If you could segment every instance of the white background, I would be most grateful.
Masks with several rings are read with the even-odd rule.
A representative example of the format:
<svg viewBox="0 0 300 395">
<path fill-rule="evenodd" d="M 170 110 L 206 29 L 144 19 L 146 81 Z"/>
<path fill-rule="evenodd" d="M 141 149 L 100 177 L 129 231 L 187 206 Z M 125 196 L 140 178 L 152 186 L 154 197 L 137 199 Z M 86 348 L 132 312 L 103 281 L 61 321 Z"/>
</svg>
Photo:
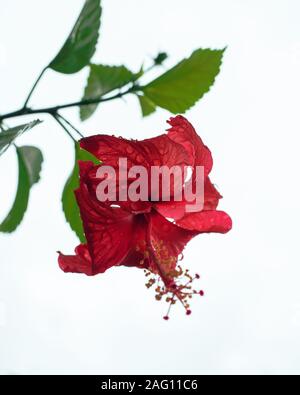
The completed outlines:
<svg viewBox="0 0 300 395">
<path fill-rule="evenodd" d="M 160 50 L 167 50 L 171 56 L 170 66 L 200 47 L 222 48 L 228 45 L 222 71 L 213 90 L 187 114 L 213 153 L 215 160 L 213 178 L 224 197 L 220 207 L 230 213 L 235 223 L 231 234 L 202 236 L 193 241 L 185 251 L 185 265 L 203 276 L 201 286 L 206 292 L 206 298 L 193 301 L 193 315 L 187 318 L 182 310 L 174 311 L 168 324 L 162 320 L 166 305 L 155 303 L 153 293 L 144 287 L 144 274 L 136 269 L 117 268 L 95 278 L 64 274 L 58 269 L 56 250 L 71 253 L 78 241 L 65 223 L 60 204 L 61 191 L 73 164 L 72 142 L 52 120 L 44 117 L 45 123 L 20 139 L 18 144 L 34 144 L 41 148 L 45 157 L 41 182 L 34 188 L 24 222 L 12 236 L 0 235 L 0 373 L 13 373 L 168 374 L 261 374 L 300 373 L 300 329 L 299 174 L 299 151 L 300 31 L 299 22 L 300 4 L 298 0 L 126 0 L 103 0 L 103 25 L 95 61 L 110 64 L 126 64 L 136 70 Z M 14 110 L 20 106 L 39 72 L 54 56 L 67 35 L 83 3 L 79 0 L 0 0 L 0 113 Z M 76 109 L 65 112 L 85 134 L 109 133 L 138 138 L 151 137 L 164 131 L 169 114 L 162 110 L 144 121 L 141 117 L 136 98 L 104 105 L 90 121 L 80 126 Z M 62 103 L 79 99 L 86 79 L 86 70 L 74 76 L 64 76 L 48 71 L 31 104 L 37 106 Z M 15 153 L 13 149 L 0 159 L 0 218 L 5 218 L 15 194 L 17 173 Z M 10 120 L 13 125 L 32 118 Z"/>
</svg>

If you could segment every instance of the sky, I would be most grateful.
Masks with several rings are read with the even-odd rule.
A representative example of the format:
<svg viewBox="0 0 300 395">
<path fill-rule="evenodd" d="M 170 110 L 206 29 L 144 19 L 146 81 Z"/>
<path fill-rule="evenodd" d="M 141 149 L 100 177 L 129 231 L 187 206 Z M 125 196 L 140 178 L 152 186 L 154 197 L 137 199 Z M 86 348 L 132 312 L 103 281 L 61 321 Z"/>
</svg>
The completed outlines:
<svg viewBox="0 0 300 395">
<path fill-rule="evenodd" d="M 116 268 L 93 278 L 65 274 L 58 269 L 56 250 L 71 254 L 78 241 L 65 222 L 60 202 L 63 186 L 73 166 L 72 140 L 50 119 L 42 115 L 44 123 L 19 139 L 19 145 L 34 144 L 42 150 L 45 158 L 41 181 L 32 191 L 29 208 L 23 223 L 13 235 L 0 235 L 0 374 L 271 374 L 300 374 L 300 293 L 299 210 L 297 199 L 300 193 L 298 170 L 300 166 L 299 146 L 300 140 L 299 99 L 300 91 L 300 3 L 296 0 L 163 0 L 126 0 L 103 0 L 103 19 L 100 38 L 94 63 L 124 64 L 137 71 L 144 61 L 147 65 L 159 51 L 166 51 L 170 56 L 166 66 L 172 66 L 198 48 L 227 48 L 221 72 L 211 92 L 186 114 L 214 155 L 212 179 L 224 197 L 219 207 L 233 216 L 233 231 L 226 235 L 203 235 L 192 241 L 185 251 L 184 265 L 202 276 L 201 286 L 206 292 L 205 298 L 193 301 L 193 315 L 187 318 L 181 309 L 174 310 L 169 323 L 162 320 L 166 306 L 155 302 L 153 293 L 145 288 L 144 274 L 136 269 Z M 54 57 L 70 30 L 83 4 L 83 0 L 56 0 L 46 1 L 0 0 L 0 114 L 20 108 L 38 73 Z M 64 113 L 86 136 L 99 133 L 117 134 L 127 138 L 149 138 L 164 132 L 169 113 L 163 109 L 146 119 L 142 119 L 136 98 L 128 97 L 125 101 L 121 100 L 101 105 L 93 118 L 81 125 L 76 108 Z M 48 70 L 32 100 L 32 106 L 54 105 L 80 99 L 88 71 L 84 71 L 68 77 Z M 13 148 L 0 158 L 0 220 L 6 216 L 15 195 L 17 174 L 16 158 Z M 33 118 L 10 119 L 9 125 L 13 126 Z"/>
</svg>

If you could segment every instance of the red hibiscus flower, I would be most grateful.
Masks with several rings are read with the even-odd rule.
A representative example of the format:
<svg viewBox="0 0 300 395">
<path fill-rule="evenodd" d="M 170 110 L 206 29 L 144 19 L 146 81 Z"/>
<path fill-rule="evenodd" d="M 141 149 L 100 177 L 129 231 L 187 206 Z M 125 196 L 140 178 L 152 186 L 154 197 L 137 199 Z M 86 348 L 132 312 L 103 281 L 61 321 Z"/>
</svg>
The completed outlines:
<svg viewBox="0 0 300 395">
<path fill-rule="evenodd" d="M 100 202 L 96 195 L 96 187 L 99 182 L 96 175 L 99 167 L 90 162 L 80 162 L 80 187 L 75 193 L 80 210 L 86 237 L 88 244 L 77 246 L 74 256 L 59 255 L 59 265 L 64 272 L 83 273 L 89 276 L 97 275 L 114 266 L 124 266 L 141 268 L 145 270 L 148 280 L 147 287 L 156 286 L 156 300 L 166 299 L 171 308 L 178 300 L 182 303 L 188 315 L 191 313 L 189 303 L 194 294 L 204 295 L 203 291 L 198 292 L 192 289 L 191 283 L 200 276 L 191 276 L 188 271 L 184 271 L 178 263 L 180 257 L 187 243 L 194 237 L 202 233 L 226 233 L 232 228 L 232 221 L 225 212 L 216 210 L 221 196 L 211 182 L 209 177 L 213 164 L 212 156 L 190 123 L 183 116 L 178 116 L 168 121 L 171 126 L 167 134 L 144 141 L 135 141 L 104 135 L 98 135 L 81 140 L 80 145 L 100 160 L 106 166 L 111 166 L 119 174 L 119 158 L 127 158 L 128 168 L 136 165 L 143 166 L 149 173 L 152 166 L 168 166 L 190 167 L 192 171 L 191 181 L 194 191 L 197 180 L 196 167 L 204 167 L 204 203 L 199 212 L 191 212 L 187 207 L 195 206 L 193 211 L 197 209 L 196 202 L 178 201 L 172 196 L 171 201 L 151 200 L 133 202 L 129 200 L 109 202 Z M 118 176 L 116 187 L 119 193 L 122 183 L 122 179 Z M 163 318 L 168 319 L 169 313 Z M 129 184 L 134 181 L 129 179 Z"/>
</svg>

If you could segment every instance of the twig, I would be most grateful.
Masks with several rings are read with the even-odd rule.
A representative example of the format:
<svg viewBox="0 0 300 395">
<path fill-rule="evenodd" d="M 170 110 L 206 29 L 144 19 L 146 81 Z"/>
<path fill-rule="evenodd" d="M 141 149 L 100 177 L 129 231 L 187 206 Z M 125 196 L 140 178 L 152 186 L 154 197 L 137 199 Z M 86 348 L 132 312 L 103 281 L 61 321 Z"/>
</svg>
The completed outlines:
<svg viewBox="0 0 300 395">
<path fill-rule="evenodd" d="M 28 115 L 47 113 L 53 115 L 57 114 L 60 110 L 75 107 L 79 107 L 106 102 L 121 98 L 127 95 L 135 92 L 142 89 L 140 86 L 134 85 L 124 92 L 119 92 L 119 93 L 109 97 L 104 97 L 84 100 L 76 102 L 56 106 L 37 109 L 25 108 L 20 109 L 20 110 L 9 113 L 8 114 L 0 115 L 0 122 L 5 119 L 7 119 L 21 116 Z"/>
<path fill-rule="evenodd" d="M 57 115 L 57 114 L 52 113 L 54 114 L 51 114 L 52 116 L 56 121 L 64 130 L 74 142 L 78 142 L 76 140 L 72 135 L 65 125 L 61 121 Z"/>
<path fill-rule="evenodd" d="M 24 104 L 23 108 L 26 109 L 29 101 L 30 101 L 30 99 L 36 88 L 42 78 L 48 67 L 45 67 L 42 71 L 37 79 L 28 95 Z"/>
<path fill-rule="evenodd" d="M 84 136 L 72 123 L 63 116 L 61 114 L 57 113 L 57 116 L 63 121 L 70 127 L 82 138 L 84 138 Z"/>
</svg>

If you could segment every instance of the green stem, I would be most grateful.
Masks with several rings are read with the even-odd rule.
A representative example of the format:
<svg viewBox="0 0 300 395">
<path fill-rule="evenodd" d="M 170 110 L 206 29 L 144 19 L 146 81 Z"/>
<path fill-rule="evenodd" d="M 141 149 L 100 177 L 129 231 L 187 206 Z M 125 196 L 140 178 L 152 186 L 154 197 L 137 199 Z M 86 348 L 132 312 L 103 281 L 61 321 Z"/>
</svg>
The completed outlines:
<svg viewBox="0 0 300 395">
<path fill-rule="evenodd" d="M 34 84 L 25 101 L 23 108 L 26 109 L 29 102 L 37 86 L 42 78 L 48 67 L 45 67 L 42 71 Z"/>
<path fill-rule="evenodd" d="M 40 114 L 44 113 L 53 115 L 54 113 L 55 115 L 61 110 L 66 109 L 74 107 L 79 107 L 106 102 L 121 98 L 131 93 L 134 93 L 142 89 L 142 87 L 134 85 L 134 86 L 130 88 L 124 92 L 120 92 L 112 96 L 93 99 L 89 99 L 56 106 L 37 109 L 23 108 L 17 111 L 2 115 L 0 115 L 0 122 L 6 119 L 27 115 Z"/>
<path fill-rule="evenodd" d="M 66 109 L 74 107 L 79 107 L 102 103 L 102 102 L 106 102 L 121 98 L 129 94 L 133 93 L 133 94 L 143 90 L 143 86 L 136 85 L 136 81 L 132 81 L 133 85 L 128 90 L 124 92 L 120 92 L 112 96 L 84 100 L 56 106 L 43 108 L 35 109 L 28 108 L 28 104 L 35 90 L 47 69 L 48 69 L 48 65 L 41 72 L 28 95 L 22 108 L 16 111 L 5 114 L 0 116 L 0 123 L 6 119 L 28 115 L 39 114 L 44 114 L 57 115 L 60 110 Z M 159 65 L 155 62 L 144 71 L 144 75 Z M 67 120 L 63 120 L 71 127 L 78 132 Z"/>
<path fill-rule="evenodd" d="M 55 120 L 63 129 L 74 142 L 77 142 L 77 140 L 75 139 L 67 128 L 59 118 L 58 115 L 57 115 L 53 113 L 52 115 L 51 113 L 52 116 Z"/>
<path fill-rule="evenodd" d="M 61 114 L 57 113 L 57 116 L 63 121 L 70 127 L 82 138 L 84 138 L 84 136 L 72 123 L 63 116 Z"/>
<path fill-rule="evenodd" d="M 2 121 L 0 123 L 0 127 L 2 131 L 4 131 L 8 129 L 9 129 L 8 125 L 4 124 L 6 123 Z"/>
</svg>

